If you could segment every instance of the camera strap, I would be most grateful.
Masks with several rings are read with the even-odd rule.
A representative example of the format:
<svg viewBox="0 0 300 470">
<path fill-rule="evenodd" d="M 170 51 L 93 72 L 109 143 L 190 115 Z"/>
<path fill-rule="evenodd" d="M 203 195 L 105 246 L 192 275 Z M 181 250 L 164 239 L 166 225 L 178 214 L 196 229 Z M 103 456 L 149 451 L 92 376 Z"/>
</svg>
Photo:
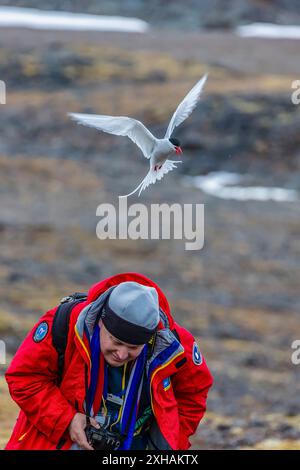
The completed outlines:
<svg viewBox="0 0 300 470">
<path fill-rule="evenodd" d="M 123 443 L 120 449 L 125 450 L 131 449 L 130 448 L 134 434 L 138 405 L 141 394 L 144 373 L 147 357 L 148 349 L 148 345 L 146 344 L 139 355 L 136 359 L 132 368 L 125 394 L 124 402 L 122 407 L 120 423 L 120 431 L 124 439 Z M 101 352 L 100 339 L 100 329 L 98 324 L 96 324 L 90 341 L 91 351 L 91 380 L 86 395 L 86 413 L 89 417 L 93 411 L 93 415 L 98 411 L 103 393 L 107 388 L 107 381 L 105 377 L 105 361 Z M 98 395 L 101 387 L 101 396 Z M 99 401 L 99 406 L 95 403 Z"/>
<path fill-rule="evenodd" d="M 101 351 L 100 342 L 100 329 L 97 323 L 93 332 L 92 338 L 90 339 L 91 361 L 91 378 L 89 386 L 86 383 L 86 413 L 89 415 L 93 415 L 96 413 L 100 406 L 104 383 L 104 367 L 105 363 L 103 355 Z"/>
<path fill-rule="evenodd" d="M 140 400 L 142 388 L 147 355 L 148 345 L 146 344 L 140 354 L 137 358 L 131 373 L 125 396 L 125 401 L 121 419 L 121 434 L 126 437 L 119 450 L 129 450 L 131 445 L 134 434 L 137 415 L 138 408 L 138 404 Z"/>
</svg>

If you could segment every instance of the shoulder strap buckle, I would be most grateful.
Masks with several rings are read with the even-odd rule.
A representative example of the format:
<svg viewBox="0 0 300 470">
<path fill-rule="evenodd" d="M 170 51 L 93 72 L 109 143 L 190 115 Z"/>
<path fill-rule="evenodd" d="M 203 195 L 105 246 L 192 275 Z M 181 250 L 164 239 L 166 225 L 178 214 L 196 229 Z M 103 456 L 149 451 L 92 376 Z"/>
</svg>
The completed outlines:
<svg viewBox="0 0 300 470">
<path fill-rule="evenodd" d="M 60 304 L 62 304 L 73 300 L 72 296 L 67 296 L 63 297 L 60 301 Z"/>
<path fill-rule="evenodd" d="M 67 303 L 65 302 L 70 302 L 76 300 L 84 300 L 87 298 L 87 294 L 86 293 L 76 292 L 74 294 L 63 297 L 60 301 L 60 304 Z"/>
</svg>

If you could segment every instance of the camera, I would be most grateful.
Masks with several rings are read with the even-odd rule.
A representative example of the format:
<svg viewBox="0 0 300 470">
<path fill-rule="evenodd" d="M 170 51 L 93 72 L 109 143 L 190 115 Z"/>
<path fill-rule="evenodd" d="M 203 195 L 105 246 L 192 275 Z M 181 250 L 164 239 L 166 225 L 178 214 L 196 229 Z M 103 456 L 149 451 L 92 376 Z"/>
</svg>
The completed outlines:
<svg viewBox="0 0 300 470">
<path fill-rule="evenodd" d="M 85 429 L 85 433 L 88 441 L 92 447 L 96 450 L 118 450 L 120 446 L 122 440 L 120 434 L 113 432 L 108 431 L 106 428 L 102 428 L 98 429 L 90 424 L 89 423 Z"/>
</svg>

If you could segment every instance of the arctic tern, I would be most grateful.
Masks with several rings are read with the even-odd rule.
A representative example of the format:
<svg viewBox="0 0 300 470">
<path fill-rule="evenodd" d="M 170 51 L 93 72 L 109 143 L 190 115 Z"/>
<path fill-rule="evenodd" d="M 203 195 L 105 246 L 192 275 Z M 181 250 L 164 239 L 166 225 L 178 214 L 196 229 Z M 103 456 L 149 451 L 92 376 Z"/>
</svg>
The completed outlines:
<svg viewBox="0 0 300 470">
<path fill-rule="evenodd" d="M 146 176 L 136 189 L 130 193 L 122 197 L 127 197 L 139 190 L 138 196 L 150 185 L 163 178 L 163 176 L 176 167 L 177 163 L 183 163 L 179 160 L 171 160 L 167 158 L 175 153 L 179 155 L 183 153 L 178 139 L 171 137 L 175 127 L 179 126 L 192 112 L 196 106 L 199 100 L 201 92 L 207 79 L 207 74 L 200 79 L 179 104 L 170 121 L 167 130 L 163 139 L 158 139 L 139 121 L 132 118 L 121 116 L 114 116 L 74 113 L 69 113 L 69 116 L 79 124 L 95 128 L 111 134 L 125 136 L 129 137 L 141 150 L 145 158 L 149 159 L 150 168 Z"/>
</svg>

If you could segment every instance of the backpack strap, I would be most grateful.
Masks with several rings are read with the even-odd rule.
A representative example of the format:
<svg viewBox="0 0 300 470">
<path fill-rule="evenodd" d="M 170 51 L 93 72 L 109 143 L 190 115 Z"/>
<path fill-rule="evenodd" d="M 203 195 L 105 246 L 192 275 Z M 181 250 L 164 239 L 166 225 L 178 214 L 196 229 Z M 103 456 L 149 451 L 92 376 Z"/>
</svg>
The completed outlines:
<svg viewBox="0 0 300 470">
<path fill-rule="evenodd" d="M 54 316 L 52 328 L 52 343 L 58 354 L 58 364 L 57 381 L 57 385 L 61 384 L 64 365 L 64 360 L 67 343 L 69 328 L 69 324 L 72 311 L 75 306 L 81 302 L 85 301 L 87 297 L 87 293 L 75 293 L 75 294 L 65 297 L 61 300 L 60 304 L 57 309 Z"/>
</svg>

